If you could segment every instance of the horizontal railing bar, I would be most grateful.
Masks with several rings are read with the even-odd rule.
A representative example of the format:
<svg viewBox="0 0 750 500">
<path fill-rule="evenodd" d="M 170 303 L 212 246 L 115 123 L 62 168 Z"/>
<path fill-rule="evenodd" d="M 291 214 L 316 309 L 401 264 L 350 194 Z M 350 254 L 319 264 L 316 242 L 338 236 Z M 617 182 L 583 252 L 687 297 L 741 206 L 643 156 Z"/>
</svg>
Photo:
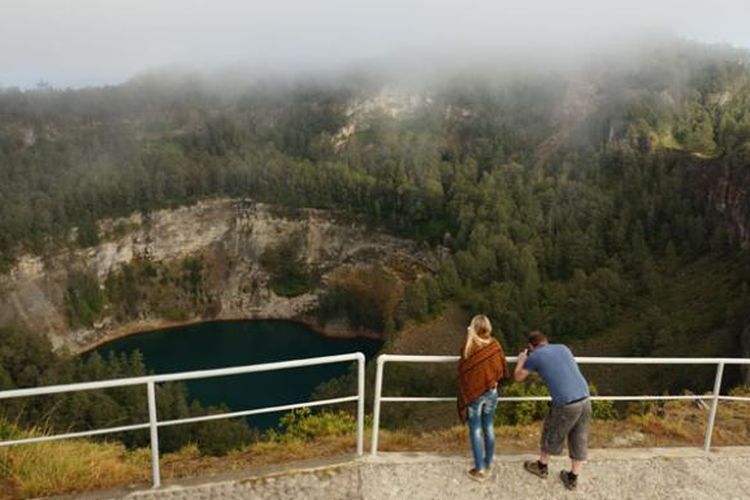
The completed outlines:
<svg viewBox="0 0 750 500">
<path fill-rule="evenodd" d="M 709 400 L 714 397 L 710 395 L 680 395 L 670 396 L 592 396 L 590 400 L 601 401 L 647 401 L 652 400 L 656 401 L 663 400 Z M 384 402 L 456 402 L 456 397 L 388 397 L 384 396 L 379 399 Z M 552 400 L 549 396 L 508 397 L 501 395 L 498 402 L 546 401 Z"/>
<path fill-rule="evenodd" d="M 70 384 L 48 386 L 35 388 L 17 389 L 0 392 L 0 400 L 5 399 L 53 394 L 86 390 L 93 390 L 146 384 L 150 382 L 159 383 L 244 374 L 316 365 L 336 363 L 347 361 L 357 361 L 365 358 L 362 353 L 345 354 L 304 359 L 225 368 L 128 378 Z"/>
<path fill-rule="evenodd" d="M 302 359 L 296 360 L 249 365 L 242 367 L 237 367 L 218 369 L 205 370 L 172 374 L 156 375 L 153 382 L 158 383 L 187 380 L 201 378 L 208 378 L 278 370 L 325 364 L 339 363 L 339 362 L 364 360 L 364 355 L 361 353 L 345 354 Z"/>
<path fill-rule="evenodd" d="M 451 355 L 408 355 L 386 354 L 382 354 L 376 359 L 380 363 L 393 361 L 402 362 L 428 363 L 455 362 L 459 360 L 459 356 Z M 511 360 L 511 358 L 507 356 L 506 360 Z"/>
<path fill-rule="evenodd" d="M 673 401 L 681 401 L 686 400 L 686 401 L 709 400 L 713 399 L 713 395 L 676 395 L 672 396 L 668 395 L 652 396 L 603 396 L 599 395 L 597 396 L 593 396 L 589 399 L 596 401 Z"/>
<path fill-rule="evenodd" d="M 297 403 L 280 406 L 234 412 L 228 413 L 207 415 L 205 416 L 163 421 L 158 422 L 158 427 L 200 422 L 223 419 L 235 418 L 245 416 L 297 409 L 307 407 L 312 407 L 356 401 L 358 396 L 350 396 L 325 400 L 321 400 L 305 403 Z"/>
<path fill-rule="evenodd" d="M 715 365 L 719 363 L 741 365 L 750 365 L 750 359 L 740 358 L 643 358 L 621 357 L 576 357 L 575 359 L 578 363 L 585 364 L 664 364 L 685 365 L 704 364 Z M 434 356 L 383 354 L 378 357 L 378 362 L 382 363 L 389 362 L 432 363 L 445 363 L 458 361 L 459 356 Z M 509 356 L 505 359 L 510 362 L 517 362 L 517 356 Z"/>
<path fill-rule="evenodd" d="M 245 374 L 250 373 L 358 360 L 363 355 L 359 353 L 347 354 L 244 366 L 138 377 L 40 387 L 36 388 L 18 389 L 0 392 L 0 399 L 45 395 L 86 390 L 93 390 L 145 384 L 149 382 L 159 383 Z M 672 364 L 679 365 L 702 364 L 716 364 L 720 363 L 741 365 L 750 364 L 750 359 L 724 358 L 626 358 L 604 357 L 577 357 L 577 362 L 585 364 Z M 391 361 L 428 363 L 458 361 L 458 356 L 428 356 L 383 354 L 377 360 L 382 363 Z M 517 357 L 509 356 L 508 361 L 515 362 Z"/>
<path fill-rule="evenodd" d="M 643 364 L 654 365 L 658 364 L 685 365 L 693 365 L 697 364 L 712 365 L 716 365 L 720 363 L 726 364 L 745 365 L 750 365 L 750 359 L 726 358 L 638 358 L 616 357 L 576 357 L 575 359 L 578 363 L 585 364 Z"/>
<path fill-rule="evenodd" d="M 456 402 L 457 398 L 455 397 L 388 397 L 384 396 L 379 399 L 383 402 Z"/>
<path fill-rule="evenodd" d="M 721 400 L 728 401 L 737 401 L 750 402 L 750 397 L 732 396 L 719 396 L 720 401 Z"/>
<path fill-rule="evenodd" d="M 144 424 L 136 424 L 125 426 L 87 431 L 29 438 L 7 441 L 0 442 L 0 447 L 11 446 L 22 444 L 26 444 L 46 442 L 65 439 L 79 438 L 84 437 L 129 431 L 149 428 L 149 423 Z"/>
</svg>

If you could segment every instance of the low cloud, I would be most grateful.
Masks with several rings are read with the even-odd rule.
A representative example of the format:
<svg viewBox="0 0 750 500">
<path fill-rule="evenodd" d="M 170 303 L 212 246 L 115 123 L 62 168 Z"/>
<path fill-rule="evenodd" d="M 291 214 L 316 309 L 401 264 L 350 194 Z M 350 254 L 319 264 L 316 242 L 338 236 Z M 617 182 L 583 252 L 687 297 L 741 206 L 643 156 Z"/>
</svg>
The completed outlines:
<svg viewBox="0 0 750 500">
<path fill-rule="evenodd" d="M 176 65 L 204 70 L 236 65 L 266 68 L 270 71 L 328 71 L 350 64 L 373 65 L 392 60 L 410 61 L 409 66 L 422 60 L 460 61 L 484 57 L 490 60 L 497 53 L 562 62 L 582 51 L 614 48 L 650 37 L 678 36 L 708 42 L 750 47 L 750 34 L 745 27 L 750 15 L 750 3 L 743 0 L 682 1 L 528 0 L 521 1 L 463 0 L 380 0 L 376 1 L 310 0 L 66 0 L 4 0 L 0 17 L 0 85 L 32 86 L 42 78 L 57 87 L 116 84 L 147 68 Z"/>
</svg>

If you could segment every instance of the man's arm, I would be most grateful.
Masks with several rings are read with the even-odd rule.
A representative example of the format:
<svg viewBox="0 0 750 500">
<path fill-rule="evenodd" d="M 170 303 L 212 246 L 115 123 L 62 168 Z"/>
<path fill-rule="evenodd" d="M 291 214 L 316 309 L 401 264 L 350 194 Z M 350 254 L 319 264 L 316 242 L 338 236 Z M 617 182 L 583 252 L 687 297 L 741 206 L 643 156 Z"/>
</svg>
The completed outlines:
<svg viewBox="0 0 750 500">
<path fill-rule="evenodd" d="M 530 371 L 525 368 L 526 361 L 528 357 L 527 350 L 524 350 L 518 354 L 518 359 L 515 367 L 514 374 L 514 380 L 517 382 L 522 382 L 527 378 L 530 373 Z"/>
</svg>

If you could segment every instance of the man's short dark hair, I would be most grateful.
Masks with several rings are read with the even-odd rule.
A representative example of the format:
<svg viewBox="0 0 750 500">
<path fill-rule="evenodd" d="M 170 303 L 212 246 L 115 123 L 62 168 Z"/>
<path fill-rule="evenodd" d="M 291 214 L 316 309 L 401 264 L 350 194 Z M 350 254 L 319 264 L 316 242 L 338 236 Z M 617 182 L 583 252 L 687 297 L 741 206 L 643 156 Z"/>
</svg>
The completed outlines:
<svg viewBox="0 0 750 500">
<path fill-rule="evenodd" d="M 547 337 L 538 330 L 534 330 L 529 333 L 528 338 L 528 343 L 535 347 L 543 343 L 548 341 Z"/>
</svg>

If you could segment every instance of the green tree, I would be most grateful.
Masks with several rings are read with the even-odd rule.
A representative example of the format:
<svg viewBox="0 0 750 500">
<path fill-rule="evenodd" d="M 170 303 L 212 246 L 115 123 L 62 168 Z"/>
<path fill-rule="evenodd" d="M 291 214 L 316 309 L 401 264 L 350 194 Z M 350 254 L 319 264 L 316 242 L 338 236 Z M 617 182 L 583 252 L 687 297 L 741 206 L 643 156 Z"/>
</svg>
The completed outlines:
<svg viewBox="0 0 750 500">
<path fill-rule="evenodd" d="M 81 326 L 85 326 L 90 327 L 100 315 L 103 309 L 105 302 L 105 296 L 101 289 L 97 278 L 93 273 L 78 271 L 72 271 L 68 277 L 68 284 L 65 295 L 65 306 L 69 325 L 74 327 Z"/>
<path fill-rule="evenodd" d="M 422 280 L 417 280 L 407 287 L 405 294 L 405 299 L 406 311 L 408 318 L 421 321 L 427 318 L 429 314 L 429 306 L 427 290 Z"/>
<path fill-rule="evenodd" d="M 270 286 L 276 294 L 287 297 L 294 297 L 307 292 L 312 284 L 312 278 L 306 267 L 300 255 L 302 241 L 300 237 L 292 237 L 266 249 L 261 256 L 260 261 L 271 277 Z"/>
</svg>

